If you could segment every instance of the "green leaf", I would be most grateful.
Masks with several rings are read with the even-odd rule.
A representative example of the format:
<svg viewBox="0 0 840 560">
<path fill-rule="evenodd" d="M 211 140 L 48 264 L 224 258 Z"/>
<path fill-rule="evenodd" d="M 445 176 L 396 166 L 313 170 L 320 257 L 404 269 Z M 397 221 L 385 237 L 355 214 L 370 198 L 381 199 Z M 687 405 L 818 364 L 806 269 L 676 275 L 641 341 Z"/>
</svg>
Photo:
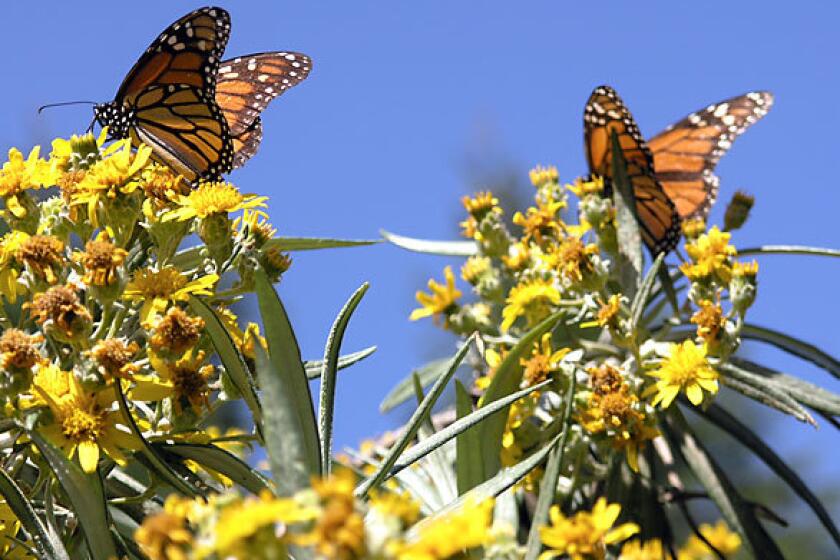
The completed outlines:
<svg viewBox="0 0 840 560">
<path fill-rule="evenodd" d="M 401 434 L 392 446 L 374 474 L 359 485 L 356 489 L 356 495 L 360 497 L 366 496 L 370 490 L 376 489 L 387 477 L 397 460 L 415 436 L 418 430 L 430 413 L 432 408 L 442 393 L 445 387 L 456 371 L 474 342 L 475 335 L 467 339 L 449 363 L 445 371 L 441 372 L 437 380 L 404 427 Z"/>
<path fill-rule="evenodd" d="M 0 469 L 0 491 L 6 502 L 20 522 L 23 528 L 33 541 L 35 548 L 41 557 L 59 560 L 69 560 L 69 556 L 59 537 L 44 525 L 32 506 L 12 477 L 4 469 Z"/>
<path fill-rule="evenodd" d="M 338 359 L 337 369 L 342 370 L 370 356 L 377 350 L 377 346 L 371 346 L 362 350 L 341 356 Z M 310 361 L 304 361 L 304 367 L 306 371 L 307 378 L 310 380 L 320 379 L 323 364 L 323 360 L 312 360 Z"/>
<path fill-rule="evenodd" d="M 260 388 L 268 393 L 266 382 L 272 385 L 271 394 L 266 394 L 262 402 L 271 402 L 271 409 L 287 407 L 296 420 L 293 424 L 284 418 L 281 422 L 284 426 L 274 426 L 274 429 L 285 429 L 286 433 L 275 433 L 275 437 L 289 437 L 289 430 L 295 431 L 303 446 L 301 452 L 304 459 L 304 467 L 309 476 L 319 475 L 321 471 L 320 443 L 312 398 L 299 347 L 290 321 L 282 303 L 266 274 L 262 269 L 255 270 L 255 285 L 268 348 L 268 363 L 263 363 L 262 376 L 258 375 Z M 288 415 L 285 411 L 274 415 L 276 420 Z M 277 461 L 283 461 L 283 456 L 274 456 L 275 466 Z M 268 411 L 263 409 L 268 424 Z"/>
<path fill-rule="evenodd" d="M 194 312 L 205 321 L 207 331 L 224 367 L 225 373 L 245 402 L 251 413 L 258 430 L 262 428 L 262 412 L 251 375 L 249 369 L 231 337 L 229 332 L 213 309 L 202 299 L 195 297 L 190 297 L 190 304 Z"/>
<path fill-rule="evenodd" d="M 639 290 L 632 302 L 630 311 L 631 317 L 631 331 L 635 334 L 638 327 L 659 271 L 666 253 L 662 252 L 655 259 L 643 280 Z"/>
<path fill-rule="evenodd" d="M 813 345 L 777 331 L 751 324 L 744 324 L 740 334 L 745 338 L 760 341 L 771 344 L 791 354 L 809 361 L 826 370 L 836 377 L 840 379 L 840 362 L 832 356 Z"/>
<path fill-rule="evenodd" d="M 462 495 L 483 481 L 483 469 L 480 468 L 481 456 L 480 434 L 478 430 L 471 430 L 467 429 L 457 435 L 456 444 L 456 460 L 455 464 L 457 480 L 458 496 Z M 460 381 L 456 379 L 455 384 L 457 423 L 471 415 L 473 406 L 472 397 L 468 391 Z"/>
<path fill-rule="evenodd" d="M 166 452 L 174 454 L 182 458 L 192 460 L 204 467 L 220 473 L 254 494 L 258 494 L 263 490 L 271 488 L 268 482 L 260 473 L 251 469 L 248 464 L 229 452 L 215 445 L 209 444 L 197 444 L 175 443 L 173 444 L 159 444 L 160 448 Z"/>
<path fill-rule="evenodd" d="M 405 402 L 414 396 L 413 378 L 416 374 L 424 388 L 430 384 L 439 377 L 441 369 L 443 368 L 450 362 L 451 358 L 441 358 L 430 362 L 413 371 L 405 378 L 398 383 L 386 396 L 380 404 L 380 412 L 385 413 Z"/>
<path fill-rule="evenodd" d="M 570 377 L 570 381 L 566 396 L 561 435 L 556 448 L 549 458 L 540 486 L 537 502 L 535 507 L 527 542 L 525 560 L 537 560 L 542 547 L 539 530 L 547 523 L 551 506 L 555 500 L 558 483 L 563 463 L 566 445 L 570 430 L 570 422 L 576 388 L 576 376 L 574 371 Z"/>
<path fill-rule="evenodd" d="M 478 245 L 473 241 L 442 241 L 426 240 L 407 237 L 395 234 L 384 230 L 380 230 L 381 235 L 389 242 L 407 250 L 420 253 L 447 256 L 457 256 L 466 257 L 474 255 L 478 252 Z"/>
<path fill-rule="evenodd" d="M 807 503 L 829 533 L 840 549 L 840 534 L 830 515 L 818 498 L 802 480 L 795 471 L 788 466 L 784 461 L 751 430 L 721 406 L 713 403 L 707 410 L 697 412 L 745 446 L 758 457 L 783 480 L 787 483 L 800 498 Z"/>
<path fill-rule="evenodd" d="M 116 548 L 109 530 L 109 522 L 102 485 L 98 473 L 85 474 L 79 465 L 67 458 L 62 451 L 46 440 L 36 431 L 27 431 L 30 438 L 49 465 L 67 496 L 72 510 L 81 528 L 93 560 L 107 560 L 118 557 Z"/>
<path fill-rule="evenodd" d="M 733 357 L 729 361 L 736 366 L 766 378 L 799 402 L 816 410 L 824 412 L 830 415 L 840 415 L 840 394 L 834 393 L 818 386 L 793 376 L 788 375 L 744 359 Z"/>
<path fill-rule="evenodd" d="M 196 246 L 181 251 L 175 254 L 170 260 L 170 264 L 182 271 L 190 270 L 199 266 L 203 259 L 201 252 L 204 246 Z"/>
<path fill-rule="evenodd" d="M 677 407 L 671 407 L 665 419 L 666 436 L 673 446 L 677 448 L 697 479 L 705 488 L 712 500 L 716 503 L 727 523 L 740 534 L 750 556 L 764 560 L 784 560 L 782 553 L 758 520 L 751 505 L 746 503 L 723 471 L 693 434 Z"/>
<path fill-rule="evenodd" d="M 289 252 L 296 251 L 313 250 L 365 246 L 380 243 L 382 240 L 350 240 L 323 238 L 283 237 L 277 237 L 266 242 L 260 250 L 264 252 L 270 249 Z"/>
<path fill-rule="evenodd" d="M 551 330 L 566 313 L 563 309 L 545 319 L 522 337 L 511 349 L 497 368 L 488 387 L 479 402 L 479 407 L 483 407 L 518 390 L 522 379 L 523 369 L 520 363 L 520 358 L 531 351 L 534 343 L 538 341 L 543 334 Z M 484 472 L 481 480 L 486 480 L 495 475 L 501 467 L 500 456 L 502 444 L 502 438 L 507 420 L 508 408 L 503 413 L 487 419 L 480 427 L 480 441 L 482 448 L 482 457 L 481 466 Z"/>
<path fill-rule="evenodd" d="M 801 421 L 816 426 L 816 422 L 806 409 L 792 397 L 772 382 L 760 376 L 740 368 L 730 363 L 718 365 L 719 370 L 726 375 L 721 376 L 721 380 L 724 384 L 761 403 L 776 409 Z"/>
<path fill-rule="evenodd" d="M 465 502 L 480 503 L 486 500 L 497 496 L 514 485 L 525 477 L 534 469 L 544 462 L 547 456 L 562 436 L 558 434 L 541 449 L 513 466 L 499 470 L 493 477 L 480 484 L 458 498 L 416 524 L 409 531 L 408 539 L 412 538 L 422 527 L 448 515 L 462 507 Z"/>
<path fill-rule="evenodd" d="M 390 477 L 396 474 L 446 443 L 455 437 L 460 437 L 466 433 L 474 432 L 470 429 L 492 415 L 497 413 L 514 402 L 550 384 L 553 380 L 547 380 L 536 385 L 528 387 L 489 404 L 473 412 L 469 412 L 464 416 L 413 446 L 397 460 L 389 475 Z M 460 390 L 467 399 L 466 404 L 471 403 L 471 399 L 461 383 L 456 379 L 456 391 Z"/>
<path fill-rule="evenodd" d="M 737 249 L 738 256 L 778 254 L 784 254 L 807 255 L 819 256 L 840 257 L 840 250 L 823 248 L 793 245 L 765 245 L 765 246 L 745 248 L 747 249 Z"/>
<path fill-rule="evenodd" d="M 333 417 L 335 396 L 335 382 L 338 369 L 338 363 L 341 344 L 351 316 L 369 287 L 367 282 L 354 292 L 339 313 L 334 322 L 330 331 L 325 349 L 321 379 L 321 386 L 319 416 L 322 468 L 322 475 L 327 476 L 331 470 Z"/>
<path fill-rule="evenodd" d="M 617 233 L 619 252 L 618 267 L 623 293 L 633 301 L 641 279 L 643 266 L 642 240 L 636 214 L 636 206 L 634 190 L 628 175 L 624 155 L 617 134 L 613 130 L 611 137 L 613 201 L 616 211 Z"/>
</svg>

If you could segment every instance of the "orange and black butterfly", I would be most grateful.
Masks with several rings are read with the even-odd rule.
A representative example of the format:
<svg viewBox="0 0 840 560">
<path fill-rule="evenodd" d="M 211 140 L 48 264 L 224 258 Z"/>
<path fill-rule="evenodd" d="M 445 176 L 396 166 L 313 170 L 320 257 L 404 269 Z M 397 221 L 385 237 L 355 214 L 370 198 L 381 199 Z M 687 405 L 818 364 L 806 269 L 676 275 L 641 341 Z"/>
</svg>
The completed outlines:
<svg viewBox="0 0 840 560">
<path fill-rule="evenodd" d="M 706 218 L 717 195 L 720 180 L 713 172 L 716 164 L 731 146 L 734 139 L 767 113 L 773 102 L 772 95 L 766 92 L 752 92 L 711 105 L 684 118 L 646 143 L 629 111 L 613 89 L 607 86 L 600 86 L 594 90 L 585 108 L 584 119 L 586 155 L 591 173 L 603 176 L 608 182 L 612 174 L 611 133 L 615 130 L 621 145 L 636 199 L 636 208 L 643 240 L 653 254 L 671 251 L 679 241 L 681 219 Z"/>
<path fill-rule="evenodd" d="M 205 7 L 188 14 L 172 24 L 151 44 L 124 79 L 113 102 L 96 105 L 94 109 L 96 120 L 103 126 L 108 126 L 110 135 L 115 138 L 130 138 L 134 144 L 144 143 L 152 148 L 155 158 L 169 166 L 189 182 L 205 179 L 214 180 L 243 163 L 257 150 L 261 136 L 259 114 L 273 98 L 305 78 L 312 64 L 306 56 L 295 53 L 262 53 L 221 62 L 230 31 L 230 16 L 223 8 Z"/>
</svg>

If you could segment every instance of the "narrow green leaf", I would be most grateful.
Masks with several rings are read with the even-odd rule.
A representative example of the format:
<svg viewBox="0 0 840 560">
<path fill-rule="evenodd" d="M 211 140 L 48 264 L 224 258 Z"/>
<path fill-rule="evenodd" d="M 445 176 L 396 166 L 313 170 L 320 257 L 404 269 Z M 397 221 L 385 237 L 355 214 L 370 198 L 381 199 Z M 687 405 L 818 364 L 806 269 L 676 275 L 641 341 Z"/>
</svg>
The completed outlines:
<svg viewBox="0 0 840 560">
<path fill-rule="evenodd" d="M 42 557 L 60 560 L 69 560 L 69 556 L 61 540 L 44 525 L 32 506 L 17 484 L 4 469 L 0 469 L 0 492 L 8 505 L 12 510 L 26 532 L 32 540 L 35 548 Z"/>
<path fill-rule="evenodd" d="M 258 430 L 261 430 L 262 420 L 262 412 L 253 381 L 249 369 L 226 328 L 217 314 L 205 301 L 196 297 L 190 297 L 190 304 L 194 312 L 205 321 L 207 331 L 224 367 L 225 373 L 245 402 L 251 413 Z"/>
<path fill-rule="evenodd" d="M 497 496 L 514 485 L 545 461 L 547 456 L 562 436 L 558 434 L 542 448 L 513 466 L 501 469 L 494 476 L 462 495 L 458 498 L 416 524 L 410 529 L 408 539 L 412 538 L 422 527 L 434 522 L 435 520 L 446 516 L 462 507 L 465 502 L 480 503 L 486 500 Z"/>
<path fill-rule="evenodd" d="M 172 265 L 182 271 L 190 270 L 199 266 L 203 259 L 201 252 L 204 247 L 200 246 L 195 246 L 181 251 L 175 254 L 169 261 Z"/>
<path fill-rule="evenodd" d="M 787 483 L 796 494 L 810 506 L 812 510 L 829 533 L 840 549 L 840 534 L 830 515 L 818 498 L 802 480 L 794 470 L 789 467 L 786 463 L 749 428 L 718 404 L 713 404 L 704 411 L 696 411 L 719 428 L 727 433 L 746 447 L 758 457 L 783 480 Z"/>
<path fill-rule="evenodd" d="M 816 422 L 806 409 L 792 397 L 772 382 L 760 376 L 740 368 L 730 363 L 718 365 L 719 370 L 725 374 L 721 377 L 721 381 L 728 386 L 755 400 L 792 416 L 798 420 L 816 426 Z"/>
<path fill-rule="evenodd" d="M 300 418 L 295 409 L 291 394 L 286 391 L 286 385 L 277 369 L 273 366 L 261 345 L 255 345 L 256 370 L 263 402 L 272 403 L 265 409 L 264 424 L 264 436 L 266 452 L 279 496 L 291 496 L 297 491 L 308 487 L 310 478 L 313 474 L 308 461 L 307 449 Z"/>
<path fill-rule="evenodd" d="M 805 405 L 828 414 L 840 416 L 840 394 L 834 393 L 801 379 L 772 369 L 741 358 L 733 357 L 729 361 L 736 366 L 766 378 L 796 400 Z"/>
<path fill-rule="evenodd" d="M 381 235 L 389 242 L 400 247 L 414 252 L 447 256 L 458 256 L 467 257 L 476 254 L 478 250 L 477 244 L 473 241 L 442 241 L 426 240 L 407 237 L 388 232 L 384 230 L 380 230 Z"/>
<path fill-rule="evenodd" d="M 413 381 L 414 374 L 418 376 L 423 387 L 427 386 L 439 377 L 441 370 L 450 362 L 451 358 L 441 358 L 427 363 L 413 371 L 405 378 L 400 381 L 386 396 L 380 404 L 380 412 L 385 413 L 400 405 L 414 396 Z"/>
<path fill-rule="evenodd" d="M 637 218 L 635 196 L 632 184 L 627 173 L 626 163 L 617 134 L 613 130 L 611 137 L 613 199 L 616 212 L 617 234 L 619 250 L 619 260 L 618 264 L 623 293 L 630 299 L 634 299 L 642 276 L 643 262 L 642 241 Z"/>
<path fill-rule="evenodd" d="M 742 329 L 741 334 L 744 338 L 760 341 L 771 344 L 793 355 L 809 361 L 826 370 L 836 377 L 840 379 L 840 362 L 832 356 L 813 345 L 777 331 L 751 324 L 745 324 Z"/>
<path fill-rule="evenodd" d="M 101 480 L 98 473 L 85 474 L 80 466 L 65 456 L 63 452 L 45 439 L 36 431 L 27 431 L 29 436 L 49 465 L 67 496 L 71 507 L 81 528 L 93 560 L 107 560 L 118 557 L 114 542 L 109 530 L 109 523 Z"/>
<path fill-rule="evenodd" d="M 716 503 L 727 523 L 740 534 L 750 556 L 764 560 L 784 560 L 780 550 L 758 520 L 752 507 L 744 501 L 724 472 L 695 437 L 677 407 L 671 407 L 666 418 L 666 437 L 671 441 L 671 445 L 677 448 L 697 479 L 705 488 L 712 500 Z"/>
<path fill-rule="evenodd" d="M 131 412 L 121 384 L 117 383 L 115 387 L 119 405 L 123 418 L 132 434 L 139 442 L 141 446 L 140 451 L 148 463 L 149 468 L 163 481 L 169 484 L 177 491 L 190 497 L 196 497 L 202 493 L 180 475 L 162 458 L 157 450 L 145 437 L 137 425 Z"/>
<path fill-rule="evenodd" d="M 279 237 L 270 240 L 265 243 L 261 249 L 262 253 L 270 249 L 289 252 L 296 251 L 314 250 L 334 248 L 356 247 L 370 245 L 380 243 L 382 240 L 350 240 L 323 238 L 283 237 Z"/>
<path fill-rule="evenodd" d="M 738 256 L 777 254 L 785 254 L 808 255 L 819 256 L 840 257 L 840 250 L 805 246 L 791 245 L 764 245 L 766 246 L 753 247 L 737 250 Z"/>
<path fill-rule="evenodd" d="M 457 434 L 456 445 L 456 460 L 455 464 L 457 480 L 458 496 L 462 495 L 483 481 L 483 470 L 481 466 L 481 447 L 479 439 L 480 431 L 467 429 Z M 455 386 L 457 423 L 469 417 L 472 413 L 472 396 L 460 381 L 456 379 Z M 495 402 L 502 402 L 504 399 Z"/>
<path fill-rule="evenodd" d="M 371 346 L 362 350 L 338 357 L 337 369 L 340 370 L 344 369 L 359 362 L 373 354 L 377 350 L 377 346 Z M 304 361 L 304 366 L 308 380 L 314 380 L 320 378 L 323 365 L 323 360 L 313 360 L 311 361 Z"/>
<path fill-rule="evenodd" d="M 396 442 L 392 445 L 376 472 L 363 482 L 356 489 L 356 495 L 360 497 L 366 496 L 370 490 L 376 489 L 386 478 L 399 457 L 415 436 L 421 424 L 426 418 L 447 384 L 457 370 L 473 343 L 475 335 L 466 340 L 432 387 L 410 418 Z"/>
<path fill-rule="evenodd" d="M 547 380 L 536 385 L 528 387 L 489 404 L 473 412 L 469 412 L 464 416 L 410 448 L 395 464 L 391 471 L 389 477 L 396 474 L 446 443 L 455 437 L 459 437 L 486 418 L 500 411 L 514 402 L 550 384 L 553 380 Z M 456 391 L 462 391 L 467 400 L 464 404 L 471 403 L 471 398 L 461 383 L 456 379 Z"/>
<path fill-rule="evenodd" d="M 269 353 L 268 358 L 271 369 L 263 368 L 264 375 L 259 379 L 261 390 L 266 391 L 264 383 L 267 377 L 273 386 L 272 391 L 273 395 L 263 402 L 271 403 L 271 408 L 277 408 L 282 401 L 297 418 L 297 424 L 286 424 L 286 429 L 296 429 L 303 444 L 304 466 L 309 475 L 319 475 L 321 471 L 320 443 L 312 398 L 299 347 L 290 321 L 283 305 L 274 288 L 263 270 L 258 268 L 255 272 L 255 285 Z M 277 393 L 283 393 L 283 401 L 273 400 Z M 279 456 L 275 460 L 282 460 Z"/>
<path fill-rule="evenodd" d="M 648 299 L 654 286 L 659 271 L 665 256 L 664 252 L 658 255 L 647 272 L 641 284 L 640 288 L 632 302 L 630 311 L 631 317 L 631 331 L 635 333 L 647 304 Z"/>
<path fill-rule="evenodd" d="M 324 355 L 321 377 L 321 384 L 319 418 L 322 465 L 322 475 L 327 476 L 331 470 L 333 417 L 334 409 L 336 379 L 340 349 L 343 338 L 351 316 L 369 287 L 367 282 L 354 292 L 339 313 L 334 322 L 329 333 Z"/>
<path fill-rule="evenodd" d="M 158 444 L 164 451 L 177 455 L 182 458 L 192 460 L 206 468 L 211 469 L 227 477 L 247 490 L 258 495 L 262 490 L 270 489 L 269 483 L 261 474 L 254 470 L 246 463 L 236 456 L 215 445 L 207 444 L 195 444 L 176 443 L 172 444 Z"/>
<path fill-rule="evenodd" d="M 566 313 L 563 309 L 545 319 L 522 337 L 517 344 L 513 346 L 496 370 L 488 387 L 479 402 L 479 407 L 483 407 L 518 390 L 522 379 L 523 369 L 520 363 L 520 358 L 531 351 L 534 343 L 538 341 L 542 335 L 555 327 L 558 322 Z M 501 414 L 492 416 L 481 424 L 479 441 L 482 447 L 482 460 L 481 464 L 484 471 L 483 480 L 487 480 L 498 472 L 501 467 L 500 456 L 502 444 L 502 437 L 505 429 L 509 408 Z"/>
<path fill-rule="evenodd" d="M 540 486 L 537 502 L 535 507 L 527 542 L 525 560 L 537 560 L 542 547 L 540 536 L 540 528 L 546 524 L 549 517 L 549 511 L 555 499 L 558 483 L 563 463 L 566 445 L 569 436 L 571 415 L 573 407 L 576 388 L 576 376 L 574 371 L 570 377 L 570 381 L 566 396 L 561 435 L 556 448 L 549 458 Z"/>
</svg>

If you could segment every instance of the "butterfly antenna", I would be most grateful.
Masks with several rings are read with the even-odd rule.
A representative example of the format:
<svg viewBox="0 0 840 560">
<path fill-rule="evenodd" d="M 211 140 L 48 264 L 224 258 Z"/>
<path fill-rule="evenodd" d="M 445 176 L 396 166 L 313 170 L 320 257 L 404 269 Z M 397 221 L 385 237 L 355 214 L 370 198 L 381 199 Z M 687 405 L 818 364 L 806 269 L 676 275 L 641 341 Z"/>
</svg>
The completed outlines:
<svg viewBox="0 0 840 560">
<path fill-rule="evenodd" d="M 96 105 L 96 102 L 92 101 L 71 101 L 69 102 L 64 102 L 48 104 L 40 106 L 37 110 L 37 113 L 40 114 L 44 109 L 49 108 L 64 106 L 84 104 L 92 105 Z"/>
</svg>

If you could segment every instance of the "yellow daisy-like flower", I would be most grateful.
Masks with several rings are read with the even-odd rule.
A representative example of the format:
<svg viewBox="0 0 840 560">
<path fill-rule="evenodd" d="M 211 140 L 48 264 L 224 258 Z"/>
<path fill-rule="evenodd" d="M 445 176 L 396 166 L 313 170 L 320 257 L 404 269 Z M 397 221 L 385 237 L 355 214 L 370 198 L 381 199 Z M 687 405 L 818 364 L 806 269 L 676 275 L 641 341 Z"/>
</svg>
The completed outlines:
<svg viewBox="0 0 840 560">
<path fill-rule="evenodd" d="M 97 286 L 104 287 L 114 284 L 117 279 L 117 271 L 123 264 L 128 254 L 125 250 L 116 246 L 110 241 L 110 237 L 107 232 L 103 231 L 98 234 L 96 238 L 86 243 L 84 252 L 75 252 L 73 256 L 74 260 L 82 264 L 85 271 L 82 281 L 89 286 Z"/>
<path fill-rule="evenodd" d="M 17 258 L 20 249 L 29 238 L 29 235 L 21 231 L 13 231 L 4 235 L 0 240 L 0 293 L 8 302 L 14 302 L 18 296 L 25 294 L 26 290 L 25 286 L 18 281 L 20 275 L 19 264 Z"/>
<path fill-rule="evenodd" d="M 750 262 L 743 262 L 737 261 L 732 264 L 732 275 L 736 277 L 744 277 L 754 279 L 757 275 L 759 266 L 757 261 L 754 260 Z"/>
<path fill-rule="evenodd" d="M 618 322 L 618 318 L 621 307 L 621 296 L 618 294 L 614 294 L 609 297 L 607 301 L 602 303 L 597 313 L 597 324 L 601 327 L 616 327 Z"/>
<path fill-rule="evenodd" d="M 586 244 L 578 237 L 569 235 L 563 238 L 559 245 L 555 246 L 539 260 L 549 269 L 558 271 L 564 279 L 573 284 L 581 282 L 587 277 L 593 273 L 595 269 L 591 257 L 599 252 L 596 244 Z"/>
<path fill-rule="evenodd" d="M 54 175 L 51 171 L 49 163 L 39 157 L 40 151 L 40 146 L 35 146 L 31 151 L 28 158 L 24 159 L 23 154 L 16 148 L 11 148 L 8 153 L 9 159 L 0 170 L 0 195 L 5 200 L 6 208 L 13 216 L 20 218 L 26 215 L 26 210 L 20 203 L 18 196 L 28 190 L 38 189 L 44 186 L 50 186 L 54 181 Z"/>
<path fill-rule="evenodd" d="M 531 260 L 531 251 L 528 243 L 521 241 L 510 245 L 507 255 L 502 256 L 502 261 L 508 269 L 515 272 L 523 269 L 527 267 Z"/>
<path fill-rule="evenodd" d="M 105 453 L 121 466 L 129 464 L 121 449 L 139 449 L 139 442 L 129 433 L 117 429 L 117 422 L 122 420 L 122 414 L 112 406 L 116 397 L 114 390 L 108 389 L 93 393 L 86 391 L 71 372 L 64 372 L 70 393 L 52 393 L 56 388 L 55 384 L 39 385 L 40 376 L 35 377 L 35 389 L 53 412 L 54 422 L 39 429 L 44 435 L 64 451 L 70 460 L 78 453 L 79 462 L 85 473 L 91 473 L 96 470 L 101 451 Z"/>
<path fill-rule="evenodd" d="M 490 529 L 494 500 L 488 500 L 480 503 L 469 501 L 460 508 L 444 516 L 440 516 L 420 527 L 415 538 L 408 542 L 395 544 L 390 552 L 397 558 L 404 560 L 441 560 L 450 558 L 457 554 L 484 545 L 491 537 Z"/>
<path fill-rule="evenodd" d="M 700 302 L 700 309 L 692 315 L 690 321 L 697 325 L 697 336 L 701 338 L 708 344 L 713 344 L 716 340 L 721 329 L 723 329 L 726 323 L 722 308 L 719 303 L 714 303 L 708 300 L 704 300 Z"/>
<path fill-rule="evenodd" d="M 265 242 L 271 239 L 276 235 L 277 231 L 268 221 L 268 216 L 264 211 L 245 209 L 242 216 L 235 219 L 232 225 L 232 231 L 238 231 L 242 236 L 246 232 L 255 239 L 258 247 L 262 246 Z"/>
<path fill-rule="evenodd" d="M 692 340 L 687 340 L 680 344 L 670 344 L 670 354 L 656 371 L 648 372 L 648 375 L 660 379 L 645 394 L 656 393 L 652 403 L 655 407 L 660 404 L 662 408 L 667 408 L 681 391 L 685 393 L 690 402 L 696 406 L 702 403 L 704 390 L 712 394 L 718 393 L 718 373 L 714 370 L 706 359 L 707 349 L 705 345 L 697 346 Z"/>
<path fill-rule="evenodd" d="M 559 366 L 560 360 L 571 351 L 569 348 L 563 348 L 556 351 L 552 351 L 551 344 L 551 333 L 545 333 L 539 342 L 535 342 L 531 355 L 527 358 L 520 358 L 520 365 L 524 367 L 523 379 L 528 386 L 535 385 L 545 380 L 551 372 L 555 371 Z"/>
<path fill-rule="evenodd" d="M 491 259 L 488 257 L 473 255 L 468 258 L 461 269 L 461 276 L 464 280 L 473 285 L 476 285 L 481 278 L 491 267 Z"/>
<path fill-rule="evenodd" d="M 597 501 L 591 511 L 580 511 L 570 518 L 565 517 L 558 506 L 553 506 L 550 511 L 551 525 L 540 528 L 541 541 L 550 549 L 540 555 L 540 560 L 547 560 L 560 557 L 566 554 L 572 560 L 604 560 L 606 553 L 606 546 L 622 541 L 639 532 L 639 526 L 634 523 L 626 523 L 612 528 L 621 512 L 620 504 L 608 504 L 605 498 L 601 497 Z"/>
<path fill-rule="evenodd" d="M 159 270 L 148 268 L 137 270 L 123 293 L 123 298 L 133 302 L 142 302 L 140 317 L 142 322 L 147 322 L 153 313 L 162 313 L 170 303 L 188 300 L 190 295 L 213 295 L 212 288 L 219 278 L 215 273 L 199 277 L 190 281 L 187 276 L 174 267 L 166 267 Z"/>
<path fill-rule="evenodd" d="M 523 228 L 523 241 L 533 240 L 538 244 L 542 244 L 546 238 L 559 238 L 566 226 L 557 214 L 567 204 L 563 201 L 550 201 L 548 202 L 538 202 L 537 207 L 529 207 L 524 215 L 520 211 L 513 216 L 513 223 Z"/>
<path fill-rule="evenodd" d="M 670 557 L 662 543 L 659 539 L 655 538 L 644 542 L 635 539 L 624 544 L 617 559 L 619 560 L 664 560 Z"/>
<path fill-rule="evenodd" d="M 356 482 L 354 474 L 348 468 L 335 471 L 332 476 L 326 479 L 312 479 L 312 486 L 320 501 L 320 513 L 312 530 L 305 534 L 299 536 L 295 539 L 298 544 L 314 547 L 317 557 L 341 560 L 355 560 L 364 558 L 367 550 L 364 519 L 361 513 L 357 511 L 354 490 Z"/>
<path fill-rule="evenodd" d="M 178 196 L 174 203 L 179 207 L 163 215 L 162 221 L 186 221 L 195 218 L 203 219 L 216 214 L 225 214 L 241 210 L 265 207 L 268 197 L 249 194 L 242 194 L 233 184 L 222 182 L 203 182 L 198 187 L 187 194 Z"/>
<path fill-rule="evenodd" d="M 533 186 L 537 188 L 549 183 L 557 183 L 559 179 L 559 174 L 557 168 L 554 166 L 545 167 L 538 165 L 529 171 L 529 178 Z"/>
<path fill-rule="evenodd" d="M 420 303 L 422 307 L 413 310 L 409 318 L 413 321 L 430 316 L 434 318 L 437 324 L 442 316 L 444 319 L 447 314 L 457 307 L 457 300 L 462 296 L 462 292 L 455 287 L 455 279 L 451 266 L 447 266 L 444 271 L 446 285 L 440 284 L 431 278 L 428 282 L 428 287 L 431 293 L 425 293 L 421 291 L 416 292 L 416 300 Z"/>
<path fill-rule="evenodd" d="M 86 148 L 97 151 L 106 143 L 108 129 L 104 126 L 97 138 L 92 133 L 88 133 L 81 135 L 72 135 L 70 139 L 57 138 L 53 140 L 51 144 L 52 148 L 49 158 L 49 164 L 54 172 L 63 172 L 67 170 L 75 152 L 82 148 Z"/>
<path fill-rule="evenodd" d="M 686 251 L 694 263 L 683 263 L 679 268 L 688 278 L 693 280 L 705 278 L 713 275 L 726 284 L 731 276 L 731 269 L 730 258 L 738 253 L 735 248 L 728 244 L 731 236 L 728 232 L 721 232 L 716 225 L 707 233 L 699 236 L 696 240 L 690 241 L 685 245 Z"/>
<path fill-rule="evenodd" d="M 740 549 L 742 542 L 738 534 L 730 530 L 724 520 L 719 520 L 714 526 L 703 523 L 699 528 L 701 534 L 719 551 L 727 558 L 733 557 Z M 678 551 L 677 560 L 712 560 L 718 557 L 697 535 L 692 534 L 683 547 Z"/>
<path fill-rule="evenodd" d="M 193 501 L 170 493 L 165 502 L 163 511 L 147 516 L 140 527 L 135 531 L 134 539 L 144 553 L 152 560 L 186 560 L 190 551 L 195 547 L 194 536 L 189 526 L 188 517 Z"/>
<path fill-rule="evenodd" d="M 597 194 L 603 192 L 604 188 L 604 182 L 603 177 L 595 176 L 588 180 L 578 177 L 573 184 L 567 185 L 566 188 L 580 198 L 588 194 Z"/>
<path fill-rule="evenodd" d="M 530 325 L 546 317 L 549 313 L 552 305 L 560 304 L 561 298 L 560 293 L 551 280 L 545 279 L 536 279 L 518 284 L 511 289 L 506 300 L 506 304 L 502 312 L 503 320 L 501 326 L 501 331 L 508 331 L 518 317 L 525 315 Z"/>
<path fill-rule="evenodd" d="M 153 352 L 149 355 L 150 363 L 163 381 L 156 385 L 151 383 L 134 394 L 138 400 L 159 400 L 165 396 L 172 397 L 176 411 L 180 412 L 184 408 L 182 404 L 187 403 L 193 411 L 198 412 L 203 408 L 208 408 L 210 403 L 209 398 L 211 391 L 210 380 L 215 370 L 214 365 L 204 364 L 206 355 L 204 351 L 198 351 L 195 355 L 192 348 L 184 353 L 182 357 L 174 361 L 169 361 L 161 358 Z M 162 388 L 167 394 L 158 394 Z M 137 377 L 142 381 L 151 381 L 144 378 Z"/>
<path fill-rule="evenodd" d="M 462 197 L 462 203 L 464 207 L 470 215 L 479 220 L 488 212 L 498 206 L 499 201 L 490 191 L 485 192 L 478 192 L 472 197 L 466 196 Z"/>
</svg>

